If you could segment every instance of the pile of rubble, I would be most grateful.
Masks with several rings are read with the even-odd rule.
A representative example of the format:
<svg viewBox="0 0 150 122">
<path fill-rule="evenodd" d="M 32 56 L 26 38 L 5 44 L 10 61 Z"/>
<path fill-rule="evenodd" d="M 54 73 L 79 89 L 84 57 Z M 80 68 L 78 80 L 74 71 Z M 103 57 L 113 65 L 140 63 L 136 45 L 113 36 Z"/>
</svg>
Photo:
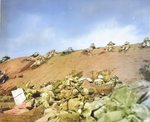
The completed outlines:
<svg viewBox="0 0 150 122">
<path fill-rule="evenodd" d="M 30 67 L 34 68 L 41 65 L 43 63 L 52 57 L 58 54 L 57 53 L 55 50 L 51 50 L 53 51 L 50 51 L 44 55 L 38 55 L 40 54 L 36 52 L 25 60 L 30 61 L 34 61 L 34 62 Z"/>
<path fill-rule="evenodd" d="M 150 108 L 149 102 L 150 104 L 149 95 L 149 88 L 143 85 L 143 82 L 147 82 L 145 81 L 138 81 L 130 85 L 121 84 L 117 84 L 114 88 L 112 92 L 107 96 L 106 96 L 101 99 L 99 98 L 92 102 L 91 104 L 87 103 L 85 104 L 86 108 L 89 111 L 86 113 L 86 117 L 88 121 L 89 122 L 132 122 L 149 122 L 150 120 L 150 116 L 149 118 L 150 113 L 149 106 Z M 145 84 L 149 84 L 148 86 L 150 86 L 149 81 Z"/>
<path fill-rule="evenodd" d="M 36 107 L 42 104 L 45 108 L 47 108 L 45 111 L 44 117 L 40 118 L 42 119 L 37 120 L 37 122 L 41 122 L 45 121 L 54 122 L 54 121 L 59 122 L 65 122 L 69 121 L 78 122 L 86 116 L 82 116 L 87 112 L 85 109 L 85 105 L 86 103 L 90 103 L 94 100 L 96 96 L 99 98 L 108 95 L 112 90 L 114 84 L 119 81 L 117 81 L 114 77 L 115 81 L 110 79 L 107 83 L 109 84 L 105 85 L 106 84 L 100 85 L 94 85 L 93 81 L 89 78 L 81 78 L 79 79 L 78 77 L 66 76 L 64 80 L 55 82 L 56 83 L 49 84 L 51 83 L 46 84 L 42 84 L 40 92 L 36 91 L 31 83 L 30 82 L 28 86 L 27 84 L 28 89 L 25 89 L 26 98 L 28 101 L 32 101 L 34 107 Z M 84 86 L 84 84 L 89 84 L 86 82 L 90 82 L 88 87 Z M 87 81 L 90 80 L 91 82 Z"/>
<path fill-rule="evenodd" d="M 16 104 L 11 110 L 3 111 L 4 114 L 7 113 L 18 115 L 25 112 L 29 112 L 30 110 L 38 107 L 42 105 L 45 108 L 43 117 L 35 121 L 37 122 L 66 122 L 70 121 L 75 122 L 79 122 L 83 119 L 89 122 L 117 122 L 115 121 L 121 122 L 125 122 L 136 121 L 140 122 L 150 120 L 149 116 L 150 112 L 148 108 L 149 106 L 149 102 L 150 101 L 146 102 L 149 93 L 146 93 L 150 90 L 145 86 L 150 86 L 150 84 L 146 84 L 142 87 L 142 82 L 135 83 L 131 85 L 127 85 L 123 84 L 116 75 L 113 75 L 111 70 L 107 69 L 100 71 L 98 77 L 94 80 L 87 78 L 80 78 L 75 75 L 73 76 L 66 76 L 64 80 L 59 80 L 55 82 L 41 84 L 40 90 L 36 90 L 33 85 L 31 81 L 27 83 L 24 92 L 17 94 L 13 95 Z M 24 95 L 24 100 L 23 98 L 22 103 L 18 103 L 17 97 Z M 6 100 L 12 100 L 12 97 Z M 15 90 L 11 93 L 14 94 Z"/>
</svg>

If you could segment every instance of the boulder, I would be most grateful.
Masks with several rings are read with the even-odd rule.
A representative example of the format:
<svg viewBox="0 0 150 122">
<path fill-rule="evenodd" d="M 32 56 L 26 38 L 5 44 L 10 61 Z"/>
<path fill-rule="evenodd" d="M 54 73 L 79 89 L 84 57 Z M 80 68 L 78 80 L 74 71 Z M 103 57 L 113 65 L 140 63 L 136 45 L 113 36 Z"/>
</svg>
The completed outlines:
<svg viewBox="0 0 150 122">
<path fill-rule="evenodd" d="M 6 113 L 18 115 L 19 114 L 21 114 L 25 112 L 26 112 L 30 111 L 28 110 L 32 108 L 32 103 L 30 102 L 23 102 L 22 104 L 16 105 L 13 107 L 13 109 L 5 111 L 2 113 L 6 114 Z"/>
<path fill-rule="evenodd" d="M 60 114 L 60 122 L 80 122 L 80 117 L 78 113 L 72 112 L 68 113 L 67 111 L 61 111 Z"/>
</svg>

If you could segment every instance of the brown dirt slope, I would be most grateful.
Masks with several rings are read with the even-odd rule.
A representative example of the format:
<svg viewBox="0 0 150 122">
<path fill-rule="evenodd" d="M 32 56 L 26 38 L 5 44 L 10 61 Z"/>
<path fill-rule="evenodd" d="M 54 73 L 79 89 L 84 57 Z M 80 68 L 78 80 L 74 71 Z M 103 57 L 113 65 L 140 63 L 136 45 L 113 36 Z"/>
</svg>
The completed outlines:
<svg viewBox="0 0 150 122">
<path fill-rule="evenodd" d="M 133 82 L 139 79 L 143 78 L 143 75 L 139 73 L 139 70 L 145 63 L 150 61 L 150 48 L 140 48 L 140 44 L 135 44 L 131 46 L 131 48 L 126 52 L 118 52 L 119 47 L 116 47 L 116 48 L 114 52 L 105 52 L 103 47 L 97 48 L 99 49 L 94 49 L 89 56 L 81 54 L 82 50 L 76 51 L 68 55 L 62 56 L 58 55 L 50 59 L 45 63 L 35 69 L 31 69 L 30 66 L 33 62 L 29 61 L 25 61 L 27 57 L 23 57 L 14 59 L 11 59 L 1 64 L 0 65 L 0 70 L 5 70 L 8 75 L 11 78 L 3 85 L 15 84 L 19 87 L 24 87 L 25 85 L 28 81 L 32 81 L 38 88 L 41 83 L 44 83 L 50 81 L 54 81 L 60 79 L 62 79 L 73 70 L 79 71 L 83 71 L 83 73 L 84 77 L 88 77 L 88 72 L 93 71 L 99 71 L 103 69 L 109 69 L 113 70 L 114 74 L 118 76 L 123 82 Z M 19 77 L 14 78 L 15 75 L 16 77 L 19 73 L 23 73 L 23 78 L 17 78 Z"/>
</svg>

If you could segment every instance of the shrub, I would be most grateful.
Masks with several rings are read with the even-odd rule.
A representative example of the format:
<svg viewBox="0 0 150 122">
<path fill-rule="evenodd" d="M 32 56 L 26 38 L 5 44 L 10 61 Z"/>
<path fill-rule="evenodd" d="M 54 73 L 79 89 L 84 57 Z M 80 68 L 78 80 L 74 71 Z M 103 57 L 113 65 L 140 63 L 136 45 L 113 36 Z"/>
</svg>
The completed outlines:
<svg viewBox="0 0 150 122">
<path fill-rule="evenodd" d="M 70 54 L 75 51 L 71 48 L 73 47 L 69 47 L 68 49 L 60 53 L 60 56 L 62 56 Z"/>
<path fill-rule="evenodd" d="M 0 63 L 6 62 L 5 61 L 11 58 L 9 56 L 5 56 L 1 58 L 3 59 L 0 61 Z"/>
</svg>

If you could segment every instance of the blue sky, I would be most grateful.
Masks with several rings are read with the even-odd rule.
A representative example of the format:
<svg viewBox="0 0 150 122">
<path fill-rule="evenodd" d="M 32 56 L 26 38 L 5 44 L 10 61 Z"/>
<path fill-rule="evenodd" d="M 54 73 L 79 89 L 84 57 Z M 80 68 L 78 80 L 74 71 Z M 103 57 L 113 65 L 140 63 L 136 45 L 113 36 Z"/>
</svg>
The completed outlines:
<svg viewBox="0 0 150 122">
<path fill-rule="evenodd" d="M 113 41 L 117 45 L 123 45 L 127 41 L 133 44 L 136 43 L 141 43 L 145 37 L 150 37 L 150 0 L 1 0 L 1 13 L 0 48 L 0 60 L 3 56 L 7 55 L 13 58 L 21 57 L 25 56 L 29 56 L 35 52 L 38 52 L 42 55 L 49 51 L 54 49 L 59 52 L 67 49 L 68 47 L 72 47 L 74 50 L 85 49 L 89 47 L 91 43 L 95 43 L 96 47 L 101 47 L 106 46 L 109 41 Z"/>
</svg>

